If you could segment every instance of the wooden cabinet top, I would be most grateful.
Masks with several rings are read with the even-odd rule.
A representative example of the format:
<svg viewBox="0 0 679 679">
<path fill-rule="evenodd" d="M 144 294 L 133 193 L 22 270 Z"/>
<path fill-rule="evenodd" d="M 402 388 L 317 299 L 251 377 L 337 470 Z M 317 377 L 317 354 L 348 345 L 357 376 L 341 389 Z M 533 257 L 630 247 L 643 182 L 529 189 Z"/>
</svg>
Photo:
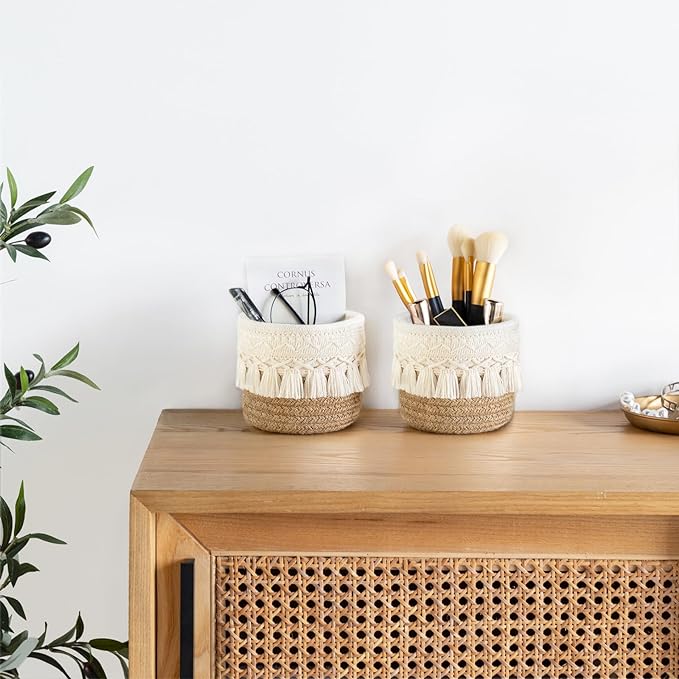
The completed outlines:
<svg viewBox="0 0 679 679">
<path fill-rule="evenodd" d="M 211 410 L 169 410 L 162 413 L 131 490 L 150 510 L 179 513 L 309 513 L 534 514 L 570 515 L 599 514 L 679 514 L 679 438 L 640 431 L 629 426 L 620 412 L 519 412 L 507 428 L 488 434 L 465 436 L 434 435 L 415 431 L 403 424 L 396 410 L 366 410 L 355 425 L 339 433 L 303 437 L 263 433 L 246 426 L 239 411 Z"/>
</svg>

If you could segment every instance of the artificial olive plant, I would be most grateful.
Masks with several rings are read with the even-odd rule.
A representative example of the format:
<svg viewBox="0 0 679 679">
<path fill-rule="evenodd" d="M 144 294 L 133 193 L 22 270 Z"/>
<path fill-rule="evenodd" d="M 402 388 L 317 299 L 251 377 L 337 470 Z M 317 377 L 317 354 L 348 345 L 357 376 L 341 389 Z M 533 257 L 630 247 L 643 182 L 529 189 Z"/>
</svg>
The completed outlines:
<svg viewBox="0 0 679 679">
<path fill-rule="evenodd" d="M 112 654 L 119 661 L 124 677 L 128 674 L 128 643 L 106 638 L 83 639 L 84 625 L 81 615 L 77 615 L 75 624 L 66 632 L 49 640 L 47 622 L 38 636 L 29 633 L 27 612 L 12 590 L 20 579 L 40 570 L 24 556 L 31 542 L 37 540 L 57 545 L 65 544 L 62 540 L 40 532 L 24 532 L 26 513 L 25 489 L 22 482 L 12 509 L 4 497 L 0 496 L 0 519 L 2 530 L 0 546 L 0 679 L 19 678 L 25 662 L 30 659 L 45 663 L 67 678 L 106 679 L 106 672 L 96 654 L 102 652 Z M 52 201 L 56 192 L 45 193 L 18 205 L 18 186 L 10 169 L 6 171 L 9 199 L 8 206 L 3 199 L 4 183 L 0 184 L 0 250 L 6 250 L 13 262 L 19 254 L 47 260 L 42 250 L 51 243 L 51 235 L 42 229 L 47 225 L 72 225 L 84 220 L 94 229 L 92 221 L 84 211 L 70 203 L 85 187 L 92 173 L 92 166 L 77 178 L 57 203 Z M 0 401 L 0 446 L 12 450 L 6 440 L 29 441 L 42 440 L 32 426 L 12 412 L 17 408 L 33 409 L 49 415 L 60 415 L 59 409 L 54 400 L 61 399 L 76 402 L 68 393 L 53 383 L 63 379 L 78 381 L 98 390 L 93 381 L 70 367 L 78 357 L 79 348 L 78 343 L 49 369 L 40 354 L 33 354 L 35 371 L 23 365 L 16 371 L 4 366 L 7 390 Z"/>
</svg>

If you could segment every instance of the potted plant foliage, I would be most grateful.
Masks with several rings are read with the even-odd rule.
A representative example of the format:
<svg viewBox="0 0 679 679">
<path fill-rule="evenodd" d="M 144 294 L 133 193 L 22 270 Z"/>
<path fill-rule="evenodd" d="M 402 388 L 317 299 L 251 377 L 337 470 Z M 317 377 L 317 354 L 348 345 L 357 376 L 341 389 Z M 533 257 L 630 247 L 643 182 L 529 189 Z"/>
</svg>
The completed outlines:
<svg viewBox="0 0 679 679">
<path fill-rule="evenodd" d="M 100 652 L 112 654 L 119 661 L 125 678 L 128 672 L 128 643 L 106 638 L 84 639 L 84 623 L 79 613 L 72 628 L 57 636 L 48 633 L 48 625 L 44 622 L 40 633 L 29 631 L 29 617 L 13 590 L 20 579 L 39 570 L 28 558 L 31 543 L 36 540 L 63 546 L 63 541 L 45 533 L 25 531 L 26 497 L 23 481 L 11 505 L 0 495 L 0 519 L 2 530 L 0 546 L 0 679 L 19 678 L 24 664 L 29 658 L 44 663 L 67 678 L 106 679 L 106 672 L 97 656 Z M 18 370 L 3 366 L 7 389 L 0 401 L 0 446 L 11 449 L 8 441 L 38 441 L 42 439 L 32 425 L 17 416 L 17 408 L 29 409 L 53 416 L 61 414 L 57 403 L 60 399 L 76 402 L 59 384 L 65 380 L 76 380 L 98 390 L 97 384 L 71 367 L 78 357 L 79 348 L 77 344 L 50 367 L 39 354 L 34 354 L 31 368 L 21 364 Z M 85 187 L 92 173 L 92 166 L 81 174 L 58 201 L 53 201 L 57 192 L 51 191 L 19 204 L 17 184 L 10 170 L 6 171 L 9 200 L 7 205 L 3 199 L 4 183 L 0 184 L 0 250 L 5 250 L 13 262 L 20 255 L 48 260 L 43 251 L 51 242 L 51 235 L 43 229 L 48 225 L 72 225 L 84 220 L 94 229 L 92 221 L 85 212 L 71 203 Z"/>
</svg>

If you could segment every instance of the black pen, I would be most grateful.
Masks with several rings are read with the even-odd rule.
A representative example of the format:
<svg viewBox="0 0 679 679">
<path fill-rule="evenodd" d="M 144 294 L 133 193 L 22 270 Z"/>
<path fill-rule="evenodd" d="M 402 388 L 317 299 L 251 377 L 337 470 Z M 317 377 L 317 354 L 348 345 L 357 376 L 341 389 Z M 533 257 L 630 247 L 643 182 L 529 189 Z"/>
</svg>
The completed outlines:
<svg viewBox="0 0 679 679">
<path fill-rule="evenodd" d="M 244 289 L 240 288 L 230 288 L 229 292 L 241 310 L 247 318 L 253 321 L 264 322 L 264 319 L 261 314 Z"/>
</svg>

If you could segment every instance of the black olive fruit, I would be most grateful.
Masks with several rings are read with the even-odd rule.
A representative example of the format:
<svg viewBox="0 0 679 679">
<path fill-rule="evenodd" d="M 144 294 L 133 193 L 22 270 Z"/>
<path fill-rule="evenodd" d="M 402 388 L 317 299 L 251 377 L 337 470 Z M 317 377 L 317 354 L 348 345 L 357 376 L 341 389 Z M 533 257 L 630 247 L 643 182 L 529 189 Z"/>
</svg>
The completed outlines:
<svg viewBox="0 0 679 679">
<path fill-rule="evenodd" d="M 26 244 L 36 249 L 41 249 L 45 247 L 50 244 L 51 240 L 51 236 L 46 232 L 36 231 L 31 233 L 27 236 L 25 240 Z"/>
<path fill-rule="evenodd" d="M 32 382 L 35 376 L 34 372 L 31 370 L 25 370 L 29 383 Z M 17 388 L 20 389 L 21 387 L 21 381 L 20 374 L 19 372 L 14 375 Z"/>
</svg>

